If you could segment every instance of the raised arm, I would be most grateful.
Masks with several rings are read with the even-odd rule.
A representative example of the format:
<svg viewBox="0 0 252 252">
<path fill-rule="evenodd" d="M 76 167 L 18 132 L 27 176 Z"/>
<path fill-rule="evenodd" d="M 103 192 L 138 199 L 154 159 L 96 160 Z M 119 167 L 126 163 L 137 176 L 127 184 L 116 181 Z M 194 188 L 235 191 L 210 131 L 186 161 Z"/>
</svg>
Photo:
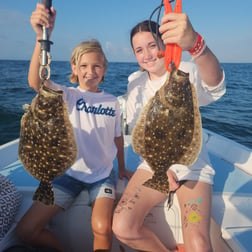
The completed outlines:
<svg viewBox="0 0 252 252">
<path fill-rule="evenodd" d="M 188 51 L 195 47 L 198 37 L 197 33 L 193 28 L 191 23 L 187 15 L 183 13 L 168 13 L 162 18 L 161 22 L 160 31 L 164 44 L 173 43 L 177 43 L 181 47 L 183 51 Z M 207 85 L 212 87 L 216 86 L 220 83 L 223 78 L 223 73 L 222 69 L 218 60 L 211 50 L 206 46 L 205 48 L 199 56 L 195 57 L 194 62 L 197 64 L 201 78 Z"/>
<path fill-rule="evenodd" d="M 43 33 L 42 30 L 42 26 L 44 26 L 48 28 L 50 28 L 50 35 L 52 31 L 53 30 L 56 16 L 56 12 L 54 8 L 52 6 L 51 9 L 51 15 L 49 15 L 49 10 L 47 10 L 43 4 L 39 3 L 38 2 L 35 10 L 32 14 L 30 22 L 36 34 L 36 39 L 35 46 L 32 57 L 31 58 L 28 75 L 28 82 L 30 87 L 37 91 L 39 90 L 40 83 L 41 81 L 39 76 L 40 60 L 40 58 L 39 60 L 41 49 L 40 44 L 38 41 L 43 38 L 42 37 Z"/>
</svg>

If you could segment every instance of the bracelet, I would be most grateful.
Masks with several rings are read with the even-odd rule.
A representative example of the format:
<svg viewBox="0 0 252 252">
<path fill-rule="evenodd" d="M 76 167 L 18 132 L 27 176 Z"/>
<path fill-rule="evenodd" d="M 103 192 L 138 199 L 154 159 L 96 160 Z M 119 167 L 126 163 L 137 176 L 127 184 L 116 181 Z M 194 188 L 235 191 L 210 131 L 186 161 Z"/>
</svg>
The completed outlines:
<svg viewBox="0 0 252 252">
<path fill-rule="evenodd" d="M 206 44 L 204 39 L 197 31 L 197 41 L 195 45 L 192 49 L 188 50 L 188 51 L 192 57 L 193 60 L 200 56 L 202 54 L 206 47 Z"/>
</svg>

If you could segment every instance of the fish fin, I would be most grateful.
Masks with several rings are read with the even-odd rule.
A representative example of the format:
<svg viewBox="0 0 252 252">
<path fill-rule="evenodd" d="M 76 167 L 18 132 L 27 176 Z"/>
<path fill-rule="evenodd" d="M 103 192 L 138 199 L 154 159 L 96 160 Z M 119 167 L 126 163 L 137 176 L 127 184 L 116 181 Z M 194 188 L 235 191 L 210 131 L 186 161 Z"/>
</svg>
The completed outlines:
<svg viewBox="0 0 252 252">
<path fill-rule="evenodd" d="M 159 176 L 155 176 L 155 172 L 153 176 L 150 180 L 145 181 L 143 185 L 150 188 L 161 192 L 161 193 L 168 194 L 169 192 L 169 184 L 167 176 L 166 176 L 163 178 L 161 180 Z"/>
<path fill-rule="evenodd" d="M 33 196 L 33 200 L 36 201 L 38 201 L 46 205 L 54 205 L 54 194 L 52 184 L 48 182 L 45 182 L 41 181 L 39 185 L 39 186 L 35 192 Z"/>
<path fill-rule="evenodd" d="M 28 111 L 30 109 L 30 105 L 28 104 L 23 104 L 22 109 L 26 111 Z"/>
<path fill-rule="evenodd" d="M 146 142 L 145 144 L 146 125 L 147 117 L 146 119 L 147 114 L 150 114 L 148 112 L 152 106 L 153 105 L 154 97 L 150 99 L 150 101 L 144 107 L 142 110 L 140 115 L 133 129 L 132 134 L 132 145 L 134 152 L 139 154 L 140 155 L 144 158 L 146 158 L 146 147 L 145 149 Z"/>
<path fill-rule="evenodd" d="M 193 100 L 194 108 L 194 117 L 195 125 L 193 133 L 193 135 L 191 143 L 188 147 L 184 154 L 181 158 L 177 163 L 183 164 L 189 166 L 195 163 L 196 159 L 197 160 L 202 147 L 202 137 L 203 139 L 202 132 L 202 127 L 201 116 L 198 105 L 198 99 L 196 94 L 196 90 L 194 86 L 192 85 L 191 84 Z"/>
</svg>

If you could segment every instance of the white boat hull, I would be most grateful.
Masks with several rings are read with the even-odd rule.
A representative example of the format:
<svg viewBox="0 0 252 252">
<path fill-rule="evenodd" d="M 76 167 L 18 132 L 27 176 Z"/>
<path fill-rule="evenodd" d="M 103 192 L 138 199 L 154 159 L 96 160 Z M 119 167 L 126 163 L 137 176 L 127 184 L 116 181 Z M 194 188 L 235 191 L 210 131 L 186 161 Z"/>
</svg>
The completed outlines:
<svg viewBox="0 0 252 252">
<path fill-rule="evenodd" d="M 252 246 L 248 237 L 252 237 L 252 161 L 252 155 L 251 150 L 228 139 L 220 136 L 204 129 L 204 131 L 211 160 L 216 171 L 216 175 L 214 189 L 211 228 L 211 238 L 215 252 L 236 251 L 243 252 L 248 251 L 252 251 Z M 70 209 L 63 211 L 54 217 L 48 226 L 56 234 L 69 252 L 75 252 L 92 251 L 93 238 L 91 228 L 91 208 L 88 204 L 88 196 L 86 192 L 82 192 L 78 197 Z M 19 242 L 15 236 L 13 230 L 16 224 L 32 203 L 32 195 L 37 186 L 37 181 L 30 176 L 24 169 L 17 156 L 18 140 L 16 140 L 0 147 L 0 173 L 11 179 L 16 185 L 19 191 L 22 192 L 23 198 L 22 204 L 13 224 L 10 230 L 0 244 L 0 251 L 9 246 Z M 183 243 L 183 237 L 181 228 L 180 211 L 177 199 L 175 194 L 172 207 L 168 209 L 167 200 L 154 207 L 145 220 L 145 224 L 154 231 L 167 247 L 174 247 L 176 243 Z M 127 167 L 136 168 L 135 155 L 132 151 L 131 144 L 131 140 L 129 136 L 125 136 L 125 158 Z M 114 236 L 112 252 L 116 252 L 123 251 L 128 252 L 135 251 L 120 243 Z M 118 180 L 117 189 L 117 200 L 119 199 L 125 187 L 126 181 Z M 23 181 L 19 181 L 21 176 Z"/>
</svg>

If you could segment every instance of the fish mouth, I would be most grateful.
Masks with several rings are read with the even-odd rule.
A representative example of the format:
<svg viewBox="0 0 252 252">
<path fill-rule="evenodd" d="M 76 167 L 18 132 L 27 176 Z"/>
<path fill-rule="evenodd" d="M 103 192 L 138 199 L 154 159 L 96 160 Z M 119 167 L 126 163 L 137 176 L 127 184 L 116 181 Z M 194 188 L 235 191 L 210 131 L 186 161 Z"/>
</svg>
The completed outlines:
<svg viewBox="0 0 252 252">
<path fill-rule="evenodd" d="M 46 96 L 50 96 L 48 95 L 54 96 L 61 95 L 59 96 L 63 95 L 63 91 L 61 90 L 56 90 L 50 87 L 48 87 L 44 85 L 43 84 L 43 89 L 41 88 L 42 95 L 43 94 Z"/>
</svg>

